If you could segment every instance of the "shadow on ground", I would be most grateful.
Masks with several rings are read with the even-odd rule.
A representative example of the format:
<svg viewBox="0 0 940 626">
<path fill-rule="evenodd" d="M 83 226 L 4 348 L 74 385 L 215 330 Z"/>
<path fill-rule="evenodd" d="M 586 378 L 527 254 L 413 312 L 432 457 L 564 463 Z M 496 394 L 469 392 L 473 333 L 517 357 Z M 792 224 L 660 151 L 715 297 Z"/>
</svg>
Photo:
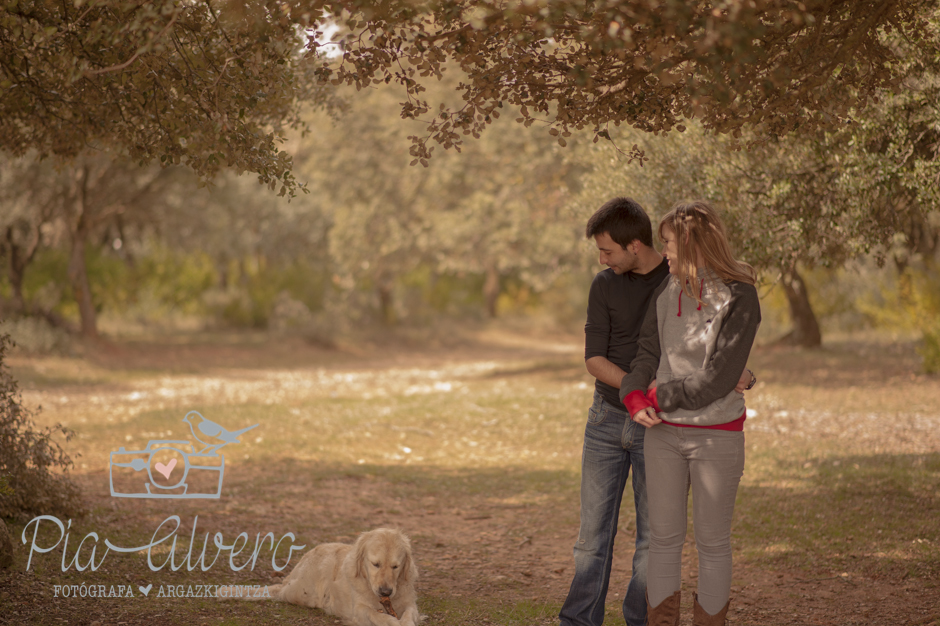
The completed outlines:
<svg viewBox="0 0 940 626">
<path fill-rule="evenodd" d="M 177 572 L 169 564 L 151 572 L 145 555 L 108 554 L 99 569 L 62 572 L 62 545 L 46 554 L 34 554 L 31 570 L 25 571 L 26 551 L 20 546 L 16 566 L 0 575 L 1 624 L 97 624 L 158 622 L 166 624 L 334 624 L 333 619 L 319 612 L 271 603 L 253 604 L 190 598 L 143 597 L 138 586 L 229 584 L 270 584 L 281 580 L 264 548 L 254 568 L 245 566 L 257 536 L 271 531 L 276 539 L 291 531 L 306 546 L 332 541 L 351 542 L 360 531 L 382 526 L 399 526 L 412 536 L 421 573 L 419 589 L 430 624 L 548 624 L 561 604 L 571 577 L 571 548 L 578 532 L 578 477 L 574 472 L 536 471 L 511 466 L 480 470 L 448 470 L 418 466 L 334 465 L 287 459 L 274 462 L 248 461 L 230 470 L 220 501 L 165 501 L 110 498 L 102 472 L 80 477 L 94 513 L 72 523 L 66 560 L 69 564 L 83 537 L 93 531 L 119 545 L 143 545 L 168 516 L 179 515 Z M 934 612 L 940 620 L 940 537 L 939 454 L 859 456 L 780 464 L 774 484 L 744 484 L 739 492 L 734 531 L 736 561 L 731 624 L 930 624 Z M 226 553 L 207 571 L 183 565 L 191 541 L 201 551 L 207 534 L 220 533 L 226 546 L 244 532 L 248 548 L 230 563 Z M 624 507 L 610 593 L 626 588 L 634 529 L 631 510 Z M 129 585 L 134 598 L 55 598 L 54 585 L 89 585 Z M 686 591 L 694 590 L 694 554 L 691 532 L 684 572 Z M 52 546 L 57 531 L 48 523 L 37 536 L 42 546 Z M 93 542 L 88 539 L 77 562 L 86 563 Z M 153 560 L 159 564 L 170 556 L 165 548 Z M 25 525 L 19 522 L 12 529 L 18 541 Z M 283 564 L 287 555 L 282 548 L 276 562 Z"/>
</svg>

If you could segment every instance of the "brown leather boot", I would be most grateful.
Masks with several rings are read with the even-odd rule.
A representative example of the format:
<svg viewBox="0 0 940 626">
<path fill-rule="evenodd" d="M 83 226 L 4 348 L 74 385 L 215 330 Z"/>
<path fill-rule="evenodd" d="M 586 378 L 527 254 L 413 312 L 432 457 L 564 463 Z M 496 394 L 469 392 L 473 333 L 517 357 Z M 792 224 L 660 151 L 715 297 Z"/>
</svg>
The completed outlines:
<svg viewBox="0 0 940 626">
<path fill-rule="evenodd" d="M 697 598 L 697 593 L 693 593 L 693 626 L 725 626 L 726 617 L 730 603 L 730 599 L 725 605 L 717 614 L 713 615 L 708 614 L 700 605 Z"/>
<path fill-rule="evenodd" d="M 681 591 L 676 591 L 673 595 L 666 598 L 655 608 L 650 606 L 647 593 L 647 626 L 678 626 L 680 614 L 680 605 Z"/>
</svg>

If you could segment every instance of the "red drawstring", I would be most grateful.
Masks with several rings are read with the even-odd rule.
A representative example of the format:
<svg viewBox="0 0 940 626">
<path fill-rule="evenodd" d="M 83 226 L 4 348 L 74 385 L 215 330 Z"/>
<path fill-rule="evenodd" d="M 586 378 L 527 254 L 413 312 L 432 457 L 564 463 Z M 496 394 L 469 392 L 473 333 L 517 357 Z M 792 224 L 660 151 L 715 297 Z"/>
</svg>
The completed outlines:
<svg viewBox="0 0 940 626">
<path fill-rule="evenodd" d="M 697 309 L 699 311 L 701 311 L 702 303 L 702 298 L 704 283 L 704 279 L 701 279 L 700 285 L 699 302 Z M 684 289 L 680 289 L 678 300 L 678 311 L 677 316 L 681 317 L 682 312 L 681 305 L 682 296 Z"/>
</svg>

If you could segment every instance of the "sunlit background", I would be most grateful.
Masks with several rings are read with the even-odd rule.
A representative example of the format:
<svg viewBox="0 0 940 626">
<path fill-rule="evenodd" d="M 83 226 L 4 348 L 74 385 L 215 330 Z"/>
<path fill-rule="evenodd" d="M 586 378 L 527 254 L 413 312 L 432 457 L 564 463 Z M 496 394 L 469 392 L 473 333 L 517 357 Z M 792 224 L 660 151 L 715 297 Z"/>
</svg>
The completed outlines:
<svg viewBox="0 0 940 626">
<path fill-rule="evenodd" d="M 367 89 L 349 93 L 335 116 L 310 113 L 311 133 L 289 139 L 297 177 L 307 187 L 291 201 L 277 196 L 248 175 L 222 174 L 206 188 L 182 168 L 146 167 L 90 153 L 72 165 L 3 157 L 0 180 L 3 271 L 0 283 L 4 321 L 0 327 L 28 351 L 66 354 L 77 349 L 75 334 L 118 339 L 155 333 L 245 330 L 290 334 L 325 346 L 395 329 L 420 329 L 442 324 L 529 317 L 571 334 L 580 331 L 591 276 L 599 270 L 592 242 L 582 236 L 586 218 L 608 198 L 624 194 L 639 200 L 655 220 L 679 200 L 702 197 L 715 202 L 727 220 L 739 256 L 760 268 L 764 320 L 759 341 L 818 345 L 820 340 L 870 333 L 919 341 L 926 372 L 940 369 L 940 279 L 936 270 L 940 221 L 931 161 L 910 159 L 899 169 L 894 151 L 906 149 L 889 104 L 878 124 L 848 134 L 794 139 L 735 151 L 731 138 L 705 134 L 696 126 L 661 137 L 626 129 L 596 144 L 591 133 L 567 137 L 565 148 L 546 129 L 516 123 L 509 108 L 481 138 L 469 141 L 460 153 L 437 148 L 427 167 L 412 164 L 407 135 L 420 131 L 419 123 L 401 120 L 394 90 Z M 636 143 L 650 160 L 630 162 L 621 152 Z M 894 140 L 879 154 L 858 141 Z M 454 91 L 445 81 L 434 96 L 444 102 Z"/>
</svg>

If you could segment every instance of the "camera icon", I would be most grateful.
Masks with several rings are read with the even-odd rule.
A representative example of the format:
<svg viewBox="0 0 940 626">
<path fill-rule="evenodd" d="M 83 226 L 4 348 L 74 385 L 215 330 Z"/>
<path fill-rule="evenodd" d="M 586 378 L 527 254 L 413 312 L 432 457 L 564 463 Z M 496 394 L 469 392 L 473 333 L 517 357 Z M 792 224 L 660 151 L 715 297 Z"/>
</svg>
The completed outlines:
<svg viewBox="0 0 940 626">
<path fill-rule="evenodd" d="M 224 470 L 224 456 L 213 449 L 198 453 L 190 441 L 150 440 L 144 450 L 127 450 L 123 447 L 110 454 L 110 477 L 111 495 L 115 497 L 144 498 L 207 498 L 218 499 L 221 493 Z"/>
<path fill-rule="evenodd" d="M 240 443 L 238 436 L 258 426 L 258 424 L 236 431 L 229 431 L 220 425 L 205 418 L 196 411 L 191 411 L 181 420 L 188 425 L 194 438 L 201 447 L 187 440 L 150 440 L 144 450 L 127 450 L 123 447 L 110 453 L 109 469 L 111 496 L 116 497 L 141 498 L 220 499 L 224 472 L 225 460 L 220 451 L 224 446 L 234 443 Z"/>
</svg>

